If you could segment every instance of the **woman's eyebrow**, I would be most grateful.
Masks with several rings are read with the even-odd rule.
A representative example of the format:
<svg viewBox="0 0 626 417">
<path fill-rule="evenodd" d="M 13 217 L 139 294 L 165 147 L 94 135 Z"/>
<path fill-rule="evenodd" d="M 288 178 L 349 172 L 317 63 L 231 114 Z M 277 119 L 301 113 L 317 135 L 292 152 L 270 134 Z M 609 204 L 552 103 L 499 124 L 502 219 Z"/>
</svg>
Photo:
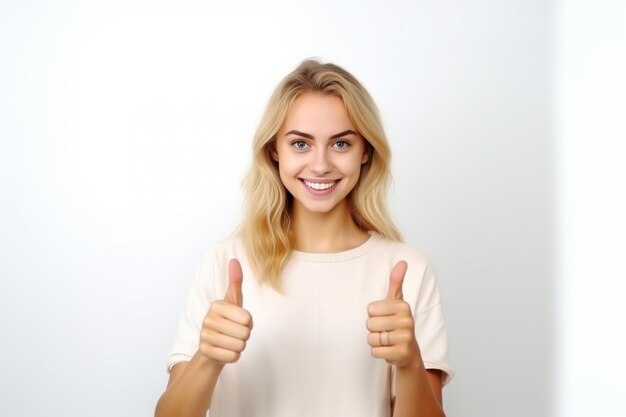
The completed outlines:
<svg viewBox="0 0 626 417">
<path fill-rule="evenodd" d="M 330 139 L 334 139 L 349 135 L 356 135 L 356 132 L 352 130 L 349 129 L 331 136 Z"/>
<path fill-rule="evenodd" d="M 334 139 L 349 135 L 354 135 L 358 134 L 354 131 L 350 129 L 349 129 L 336 134 L 335 134 L 330 137 L 330 139 Z M 310 139 L 314 139 L 313 135 L 296 130 L 290 130 L 290 131 L 285 134 L 285 135 L 289 135 L 291 134 L 301 136 Z"/>
<path fill-rule="evenodd" d="M 314 137 L 310 134 L 306 133 L 296 130 L 292 130 L 286 133 L 285 134 L 285 135 L 289 135 L 291 134 L 304 137 L 310 139 L 314 139 Z"/>
</svg>

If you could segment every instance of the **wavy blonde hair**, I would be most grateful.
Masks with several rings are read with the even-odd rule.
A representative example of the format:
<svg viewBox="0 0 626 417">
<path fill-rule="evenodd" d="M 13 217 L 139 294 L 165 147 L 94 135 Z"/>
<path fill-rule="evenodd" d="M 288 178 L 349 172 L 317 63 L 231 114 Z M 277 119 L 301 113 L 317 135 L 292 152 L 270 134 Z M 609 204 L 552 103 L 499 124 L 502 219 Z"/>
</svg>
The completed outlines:
<svg viewBox="0 0 626 417">
<path fill-rule="evenodd" d="M 387 205 L 387 194 L 390 178 L 390 150 L 375 103 L 367 91 L 355 77 L 339 66 L 329 63 L 323 64 L 314 60 L 305 60 L 282 80 L 273 93 L 258 127 L 252 144 L 253 158 L 252 165 L 244 183 L 246 213 L 241 232 L 247 253 L 254 271 L 262 283 L 267 283 L 280 292 L 280 274 L 295 246 L 294 232 L 291 227 L 289 214 L 292 198 L 280 180 L 277 163 L 272 158 L 276 137 L 293 102 L 304 93 L 313 92 L 336 96 L 342 99 L 349 117 L 357 130 L 365 140 L 369 159 L 362 166 L 359 180 L 349 195 L 352 217 L 359 228 L 366 231 L 375 231 L 393 240 L 401 240 L 401 235 L 389 216 Z"/>
</svg>

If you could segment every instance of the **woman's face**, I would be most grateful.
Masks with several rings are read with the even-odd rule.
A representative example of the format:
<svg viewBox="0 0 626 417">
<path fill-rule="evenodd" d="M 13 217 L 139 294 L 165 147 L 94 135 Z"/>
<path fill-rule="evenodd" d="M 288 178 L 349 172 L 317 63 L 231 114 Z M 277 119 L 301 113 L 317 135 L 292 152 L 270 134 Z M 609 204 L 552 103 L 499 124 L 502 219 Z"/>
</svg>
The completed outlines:
<svg viewBox="0 0 626 417">
<path fill-rule="evenodd" d="M 293 197 L 293 209 L 317 213 L 328 213 L 334 210 L 349 210 L 345 199 L 358 181 L 362 164 L 366 163 L 368 158 L 364 140 L 354 127 L 344 107 L 343 101 L 338 97 L 314 93 L 305 93 L 296 99 L 287 115 L 283 124 L 277 135 L 276 146 L 273 157 L 278 164 L 281 181 Z"/>
</svg>

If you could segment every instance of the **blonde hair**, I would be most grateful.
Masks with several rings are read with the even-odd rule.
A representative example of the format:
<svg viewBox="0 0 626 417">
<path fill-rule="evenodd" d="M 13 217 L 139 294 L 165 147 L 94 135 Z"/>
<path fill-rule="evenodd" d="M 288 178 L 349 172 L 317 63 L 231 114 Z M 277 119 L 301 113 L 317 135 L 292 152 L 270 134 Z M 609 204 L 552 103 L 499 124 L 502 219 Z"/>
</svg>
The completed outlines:
<svg viewBox="0 0 626 417">
<path fill-rule="evenodd" d="M 259 280 L 280 291 L 280 274 L 294 249 L 294 233 L 291 227 L 289 213 L 291 205 L 291 197 L 280 180 L 277 164 L 272 157 L 272 151 L 277 135 L 293 102 L 303 93 L 314 92 L 336 96 L 342 99 L 349 117 L 357 130 L 365 140 L 369 159 L 362 167 L 359 180 L 349 196 L 353 219 L 358 227 L 366 231 L 375 231 L 393 240 L 401 240 L 401 235 L 389 216 L 387 205 L 387 194 L 390 178 L 390 151 L 376 105 L 370 95 L 355 77 L 339 66 L 329 63 L 323 64 L 314 60 L 305 60 L 282 80 L 273 93 L 255 134 L 252 146 L 253 156 L 252 165 L 244 183 L 246 211 L 241 231 L 251 265 Z"/>
</svg>

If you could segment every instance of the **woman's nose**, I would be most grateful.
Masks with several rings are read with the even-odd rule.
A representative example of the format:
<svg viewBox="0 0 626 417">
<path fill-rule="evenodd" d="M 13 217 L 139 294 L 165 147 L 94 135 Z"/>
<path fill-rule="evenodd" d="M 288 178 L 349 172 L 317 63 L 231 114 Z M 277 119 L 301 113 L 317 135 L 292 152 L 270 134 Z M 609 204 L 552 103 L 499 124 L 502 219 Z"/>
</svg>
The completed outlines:
<svg viewBox="0 0 626 417">
<path fill-rule="evenodd" d="M 327 173 L 332 170 L 332 165 L 329 159 L 326 149 L 318 149 L 314 152 L 312 152 L 312 158 L 309 164 L 309 168 L 314 174 L 318 175 L 322 175 Z"/>
</svg>

